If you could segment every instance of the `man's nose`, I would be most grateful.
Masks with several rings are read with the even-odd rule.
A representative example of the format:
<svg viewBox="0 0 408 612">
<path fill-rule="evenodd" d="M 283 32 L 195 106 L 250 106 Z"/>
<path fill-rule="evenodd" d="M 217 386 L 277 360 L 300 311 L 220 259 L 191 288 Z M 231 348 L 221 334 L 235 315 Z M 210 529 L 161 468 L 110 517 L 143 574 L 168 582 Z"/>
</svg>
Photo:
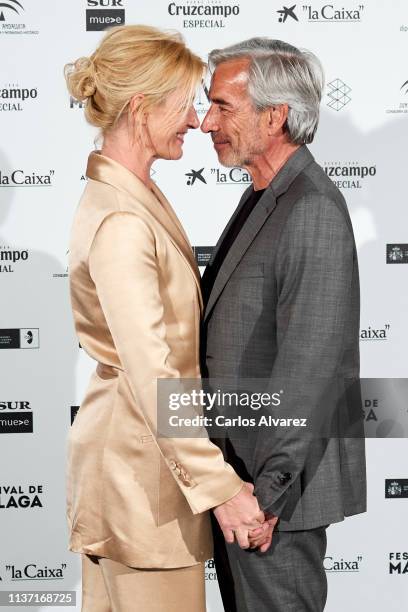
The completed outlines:
<svg viewBox="0 0 408 612">
<path fill-rule="evenodd" d="M 213 105 L 211 105 L 201 125 L 201 130 L 205 133 L 216 131 L 218 129 L 215 118 L 215 110 Z"/>
</svg>

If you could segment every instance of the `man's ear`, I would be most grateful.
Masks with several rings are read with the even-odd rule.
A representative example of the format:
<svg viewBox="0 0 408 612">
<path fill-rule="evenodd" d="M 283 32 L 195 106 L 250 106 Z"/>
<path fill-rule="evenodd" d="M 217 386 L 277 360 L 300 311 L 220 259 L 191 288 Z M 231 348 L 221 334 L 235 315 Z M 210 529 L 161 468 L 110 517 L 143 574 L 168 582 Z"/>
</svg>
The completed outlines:
<svg viewBox="0 0 408 612">
<path fill-rule="evenodd" d="M 267 117 L 268 131 L 270 135 L 276 135 L 282 131 L 287 119 L 288 115 L 289 108 L 287 104 L 281 104 L 272 106 L 267 109 Z"/>
</svg>

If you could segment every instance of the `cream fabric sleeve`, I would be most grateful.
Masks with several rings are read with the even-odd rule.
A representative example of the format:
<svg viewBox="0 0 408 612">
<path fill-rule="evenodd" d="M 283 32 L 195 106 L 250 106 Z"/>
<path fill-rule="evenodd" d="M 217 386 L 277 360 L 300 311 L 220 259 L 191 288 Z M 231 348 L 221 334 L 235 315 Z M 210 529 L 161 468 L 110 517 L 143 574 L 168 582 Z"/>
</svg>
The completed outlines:
<svg viewBox="0 0 408 612">
<path fill-rule="evenodd" d="M 229 464 L 225 463 L 221 451 L 207 438 L 162 438 L 155 435 L 157 393 L 156 382 L 158 378 L 180 378 L 182 374 L 168 364 L 168 358 L 171 350 L 166 340 L 166 329 L 163 316 L 165 306 L 160 295 L 158 266 L 154 233 L 147 223 L 134 212 L 115 212 L 104 219 L 95 236 L 89 254 L 89 270 L 121 363 L 129 381 L 135 399 L 134 410 L 140 410 L 169 468 L 186 499 L 193 513 L 199 513 L 216 506 L 233 497 L 241 488 L 243 483 Z M 187 477 L 184 482 L 177 475 L 180 468 Z"/>
</svg>

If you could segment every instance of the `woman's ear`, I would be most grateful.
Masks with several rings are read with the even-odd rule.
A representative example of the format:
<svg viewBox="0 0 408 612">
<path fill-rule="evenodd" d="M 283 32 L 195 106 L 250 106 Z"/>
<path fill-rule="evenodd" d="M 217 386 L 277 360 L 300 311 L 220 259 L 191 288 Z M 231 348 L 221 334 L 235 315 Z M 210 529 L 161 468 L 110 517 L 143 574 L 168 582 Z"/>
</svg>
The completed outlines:
<svg viewBox="0 0 408 612">
<path fill-rule="evenodd" d="M 136 94 L 130 99 L 129 106 L 130 113 L 135 117 L 136 117 L 138 111 L 144 99 L 144 95 L 140 93 Z M 141 122 L 145 124 L 145 115 L 143 114 L 140 118 Z"/>
</svg>

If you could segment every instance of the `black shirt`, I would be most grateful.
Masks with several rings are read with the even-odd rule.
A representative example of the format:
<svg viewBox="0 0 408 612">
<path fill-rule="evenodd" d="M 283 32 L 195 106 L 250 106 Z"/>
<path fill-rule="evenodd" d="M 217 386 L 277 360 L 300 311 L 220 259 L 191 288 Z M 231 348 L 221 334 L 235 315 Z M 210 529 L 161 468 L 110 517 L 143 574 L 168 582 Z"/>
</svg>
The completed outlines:
<svg viewBox="0 0 408 612">
<path fill-rule="evenodd" d="M 213 261 L 208 265 L 203 278 L 202 289 L 204 301 L 207 302 L 212 288 L 220 268 L 228 252 L 244 225 L 248 217 L 263 194 L 265 189 L 254 191 L 242 207 L 239 213 L 230 227 L 219 248 Z"/>
</svg>

